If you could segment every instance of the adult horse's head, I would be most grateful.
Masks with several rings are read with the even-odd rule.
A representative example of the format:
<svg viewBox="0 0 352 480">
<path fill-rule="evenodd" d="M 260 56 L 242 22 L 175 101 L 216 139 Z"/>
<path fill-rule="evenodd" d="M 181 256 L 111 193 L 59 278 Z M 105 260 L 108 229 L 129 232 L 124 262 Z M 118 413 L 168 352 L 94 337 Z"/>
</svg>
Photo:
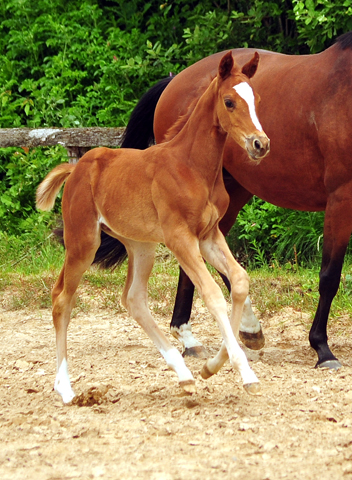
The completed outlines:
<svg viewBox="0 0 352 480">
<path fill-rule="evenodd" d="M 222 59 L 219 66 L 217 77 L 220 100 L 218 104 L 217 114 L 221 128 L 229 134 L 240 146 L 246 150 L 250 158 L 258 162 L 268 154 L 270 150 L 270 141 L 263 130 L 256 113 L 256 108 L 260 100 L 259 95 L 255 93 L 250 83 L 250 79 L 256 72 L 259 60 L 259 55 L 256 51 L 253 58 L 241 68 L 236 63 L 233 58 L 232 53 L 228 52 Z"/>
</svg>

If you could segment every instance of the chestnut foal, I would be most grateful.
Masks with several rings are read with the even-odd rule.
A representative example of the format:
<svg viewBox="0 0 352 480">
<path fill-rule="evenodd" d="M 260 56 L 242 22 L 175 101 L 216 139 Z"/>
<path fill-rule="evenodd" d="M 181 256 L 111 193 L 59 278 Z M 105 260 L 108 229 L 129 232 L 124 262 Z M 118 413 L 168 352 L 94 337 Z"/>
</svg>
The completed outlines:
<svg viewBox="0 0 352 480">
<path fill-rule="evenodd" d="M 53 318 L 56 332 L 57 360 L 56 392 L 60 394 L 65 404 L 75 397 L 69 379 L 67 361 L 67 331 L 78 285 L 83 274 L 92 263 L 100 243 L 101 229 L 125 244 L 129 259 L 127 278 L 121 301 L 129 313 L 142 327 L 155 344 L 169 366 L 178 376 L 180 386 L 190 393 L 195 392 L 195 381 L 178 350 L 174 348 L 155 323 L 148 308 L 147 283 L 153 264 L 156 245 L 161 241 L 174 253 L 180 264 L 197 288 L 209 310 L 216 319 L 223 337 L 223 343 L 217 357 L 208 360 L 201 373 L 206 378 L 217 372 L 229 356 L 232 365 L 240 372 L 244 386 L 249 393 L 257 393 L 259 389 L 258 381 L 236 339 L 244 303 L 248 292 L 248 276 L 234 259 L 217 225 L 226 211 L 229 202 L 222 178 L 222 155 L 227 133 L 243 148 L 253 160 L 258 161 L 269 152 L 269 140 L 263 131 L 256 115 L 256 96 L 249 82 L 257 68 L 259 57 L 258 53 L 240 70 L 229 51 L 221 60 L 217 75 L 201 98 L 182 129 L 171 141 L 145 150 L 96 148 L 86 153 L 76 165 L 62 164 L 51 171 L 37 189 L 37 208 L 50 211 L 62 184 L 66 181 L 62 203 L 66 256 L 60 275 L 52 290 Z M 228 277 L 231 283 L 232 313 L 229 322 L 226 302 L 221 291 L 205 266 L 203 258 Z"/>
</svg>

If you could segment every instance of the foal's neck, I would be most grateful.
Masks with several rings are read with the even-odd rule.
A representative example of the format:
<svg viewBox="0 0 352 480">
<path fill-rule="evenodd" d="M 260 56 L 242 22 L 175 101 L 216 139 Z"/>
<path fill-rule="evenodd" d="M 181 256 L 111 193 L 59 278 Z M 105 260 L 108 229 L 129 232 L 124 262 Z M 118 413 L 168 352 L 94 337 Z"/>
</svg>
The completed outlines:
<svg viewBox="0 0 352 480">
<path fill-rule="evenodd" d="M 217 116 L 216 108 L 218 99 L 217 81 L 215 78 L 206 91 L 201 97 L 185 125 L 175 138 L 171 141 L 173 146 L 182 149 L 182 161 L 198 172 L 204 179 L 213 184 L 218 175 L 221 171 L 222 163 L 222 156 L 227 134 L 220 126 Z"/>
</svg>

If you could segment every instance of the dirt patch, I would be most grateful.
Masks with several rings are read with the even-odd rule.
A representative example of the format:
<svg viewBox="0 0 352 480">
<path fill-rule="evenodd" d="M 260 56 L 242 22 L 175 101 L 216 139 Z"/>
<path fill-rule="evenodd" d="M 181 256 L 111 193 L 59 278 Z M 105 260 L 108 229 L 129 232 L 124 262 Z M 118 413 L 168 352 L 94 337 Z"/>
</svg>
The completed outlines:
<svg viewBox="0 0 352 480">
<path fill-rule="evenodd" d="M 335 322 L 330 332 L 332 349 L 345 366 L 337 373 L 313 369 L 317 356 L 308 346 L 308 332 L 310 321 L 306 315 L 287 308 L 279 314 L 262 320 L 266 341 L 266 347 L 260 352 L 247 352 L 253 368 L 261 382 L 263 394 L 257 397 L 247 395 L 241 385 L 239 375 L 226 364 L 219 374 L 206 381 L 202 380 L 198 373 L 205 361 L 191 358 L 186 361 L 197 380 L 197 394 L 187 396 L 178 388 L 175 374 L 169 370 L 154 347 L 138 326 L 126 315 L 99 310 L 88 314 L 80 313 L 72 320 L 69 330 L 69 366 L 74 389 L 77 395 L 73 406 L 64 406 L 53 390 L 55 371 L 55 348 L 54 331 L 49 310 L 10 312 L 0 311 L 0 442 L 0 479 L 52 480 L 82 478 L 168 480 L 244 479 L 248 480 L 283 479 L 352 479 L 352 404 L 351 321 L 346 318 L 344 322 Z M 214 354 L 221 343 L 216 325 L 200 306 L 193 316 L 193 331 Z M 167 334 L 169 319 L 159 316 L 158 323 Z"/>
</svg>

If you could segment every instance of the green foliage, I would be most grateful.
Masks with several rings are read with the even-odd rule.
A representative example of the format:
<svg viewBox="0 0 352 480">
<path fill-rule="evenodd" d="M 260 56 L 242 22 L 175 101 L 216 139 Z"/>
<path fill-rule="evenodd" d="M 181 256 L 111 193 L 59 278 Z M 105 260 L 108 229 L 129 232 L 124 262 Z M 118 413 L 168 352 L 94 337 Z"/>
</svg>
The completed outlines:
<svg viewBox="0 0 352 480">
<path fill-rule="evenodd" d="M 59 146 L 49 148 L 38 148 L 30 150 L 18 148 L 12 148 L 0 149 L 0 232 L 6 232 L 11 235 L 20 234 L 30 234 L 35 236 L 38 231 L 48 224 L 49 219 L 52 218 L 52 214 L 44 212 L 37 212 L 35 209 L 35 189 L 48 171 L 63 161 L 67 160 L 67 154 L 65 149 Z"/>
<path fill-rule="evenodd" d="M 303 42 L 297 42 L 297 34 L 292 7 L 292 1 L 288 0 L 277 0 L 271 1 L 255 0 L 250 2 L 246 2 L 246 8 L 238 9 L 232 11 L 231 18 L 236 22 L 237 34 L 239 42 L 238 46 L 263 48 L 284 53 L 306 53 L 306 48 Z"/>
<path fill-rule="evenodd" d="M 135 28 L 125 32 L 116 26 L 113 15 L 104 15 L 97 2 L 67 2 L 60 0 L 48 2 L 44 0 L 35 3 L 27 0 L 8 2 L 6 13 L 7 17 L 2 24 L 2 34 L 8 28 L 7 35 L 3 38 L 1 52 L 6 59 L 6 68 L 0 81 L 3 86 L 1 94 L 3 99 L 0 120 L 2 127 L 26 126 L 30 127 L 57 126 L 69 127 L 82 126 L 113 126 L 126 124 L 132 108 L 148 85 L 144 79 L 149 69 L 156 80 L 165 75 L 147 52 L 147 37 Z"/>
<path fill-rule="evenodd" d="M 310 48 L 311 53 L 316 53 L 325 48 L 327 42 L 331 42 L 336 36 L 352 30 L 352 0 L 293 0 L 293 11 L 299 37 L 305 41 Z"/>
<path fill-rule="evenodd" d="M 212 1 L 192 2 L 184 0 L 171 0 L 164 3 L 140 0 L 103 2 L 96 0 L 71 1 L 59 0 L 10 0 L 0 5 L 0 127 L 34 127 L 113 126 L 126 124 L 136 102 L 150 85 L 171 72 L 175 73 L 205 56 L 227 48 L 248 46 L 271 49 L 282 52 L 308 53 L 307 44 L 314 50 L 325 48 L 334 35 L 352 27 L 351 0 L 332 2 L 325 0 L 293 1 L 287 0 L 220 1 L 215 5 Z"/>
<path fill-rule="evenodd" d="M 215 52 L 235 47 L 248 47 L 265 48 L 291 54 L 316 52 L 330 45 L 336 35 L 352 29 L 352 0 L 225 0 L 211 1 L 167 0 L 163 1 L 121 0 L 9 0 L 0 4 L 0 127 L 47 127 L 122 126 L 126 124 L 137 101 L 151 85 L 171 72 L 175 74 L 196 61 Z M 322 214 L 290 212 L 255 200 L 244 209 L 230 238 L 233 243 L 236 235 L 253 266 L 276 261 L 294 264 L 311 261 L 319 254 L 317 246 L 321 244 L 322 226 Z M 49 214 L 36 212 L 34 203 L 35 189 L 48 171 L 66 158 L 66 152 L 58 147 L 28 151 L 21 149 L 0 149 L 0 229 L 3 240 L 15 245 L 14 236 L 24 234 L 27 249 L 30 235 L 40 243 L 47 233 L 44 226 L 53 216 Z"/>
<path fill-rule="evenodd" d="M 251 268 L 265 265 L 282 264 L 290 269 L 295 268 L 299 265 L 308 265 L 320 260 L 323 240 L 323 230 L 324 212 L 300 212 L 277 207 L 254 197 L 241 211 L 228 237 L 231 248 L 236 252 L 239 248 L 243 253 L 243 259 Z"/>
</svg>

